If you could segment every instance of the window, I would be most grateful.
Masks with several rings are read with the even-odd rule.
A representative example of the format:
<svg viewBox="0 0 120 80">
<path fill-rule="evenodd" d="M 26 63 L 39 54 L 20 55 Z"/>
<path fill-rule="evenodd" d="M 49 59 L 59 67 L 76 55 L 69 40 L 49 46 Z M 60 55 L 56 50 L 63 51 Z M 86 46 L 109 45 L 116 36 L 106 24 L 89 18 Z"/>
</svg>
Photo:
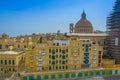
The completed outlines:
<svg viewBox="0 0 120 80">
<path fill-rule="evenodd" d="M 59 43 L 57 43 L 57 46 L 59 46 Z"/>
<path fill-rule="evenodd" d="M 66 64 L 66 69 L 68 69 L 68 66 Z"/>
<path fill-rule="evenodd" d="M 82 50 L 84 51 L 84 47 Z"/>
<path fill-rule="evenodd" d="M 66 57 L 68 57 L 68 54 L 66 54 Z"/>
<path fill-rule="evenodd" d="M 20 45 L 18 45 L 18 48 L 20 48 Z"/>
<path fill-rule="evenodd" d="M 55 79 L 55 75 L 53 74 L 52 73 L 51 78 L 54 80 Z"/>
<path fill-rule="evenodd" d="M 3 71 L 3 68 L 1 68 L 1 71 Z"/>
<path fill-rule="evenodd" d="M 65 50 L 62 50 L 63 55 L 65 52 Z"/>
<path fill-rule="evenodd" d="M 3 60 L 1 60 L 1 64 L 3 64 Z"/>
<path fill-rule="evenodd" d="M 37 80 L 41 80 L 41 76 L 37 76 Z"/>
<path fill-rule="evenodd" d="M 80 73 L 82 72 L 78 73 L 78 77 L 82 77 L 82 73 Z"/>
<path fill-rule="evenodd" d="M 0 44 L 0 49 L 2 49 L 2 44 Z"/>
<path fill-rule="evenodd" d="M 51 49 L 49 49 L 49 53 L 51 53 Z"/>
<path fill-rule="evenodd" d="M 28 80 L 27 76 L 25 76 L 24 75 L 23 80 Z"/>
<path fill-rule="evenodd" d="M 92 72 L 91 71 L 90 76 L 94 76 L 94 72 Z"/>
<path fill-rule="evenodd" d="M 64 56 L 63 54 L 62 59 L 65 59 L 65 55 Z"/>
<path fill-rule="evenodd" d="M 58 56 L 61 58 L 61 55 Z"/>
<path fill-rule="evenodd" d="M 9 68 L 9 71 L 11 71 L 11 68 Z"/>
<path fill-rule="evenodd" d="M 115 70 L 115 74 L 118 74 L 118 70 Z"/>
<path fill-rule="evenodd" d="M 111 71 L 110 69 L 109 74 L 112 75 L 112 70 Z"/>
<path fill-rule="evenodd" d="M 8 45 L 5 45 L 5 48 L 8 48 Z"/>
<path fill-rule="evenodd" d="M 53 54 L 55 54 L 55 50 L 53 48 L 52 53 Z"/>
<path fill-rule="evenodd" d="M 55 64 L 55 61 L 52 61 L 52 64 Z"/>
<path fill-rule="evenodd" d="M 61 66 L 59 66 L 59 69 L 61 69 Z"/>
<path fill-rule="evenodd" d="M 100 63 L 99 62 L 98 67 L 100 67 Z"/>
<path fill-rule="evenodd" d="M 61 67 L 64 69 L 64 66 Z"/>
<path fill-rule="evenodd" d="M 72 73 L 71 76 L 73 78 L 75 78 L 76 74 L 75 76 L 75 73 Z"/>
<path fill-rule="evenodd" d="M 62 64 L 65 64 L 65 61 L 62 61 Z"/>
<path fill-rule="evenodd" d="M 59 60 L 59 63 L 61 63 L 61 60 Z"/>
<path fill-rule="evenodd" d="M 69 74 L 65 74 L 65 78 L 69 78 Z"/>
<path fill-rule="evenodd" d="M 101 51 L 99 51 L 99 55 L 101 55 Z"/>
<path fill-rule="evenodd" d="M 56 63 L 58 63 L 58 60 L 56 60 Z"/>
<path fill-rule="evenodd" d="M 91 48 L 88 49 L 91 50 Z"/>
<path fill-rule="evenodd" d="M 58 78 L 59 76 L 59 79 L 62 79 L 62 74 L 59 74 Z"/>
<path fill-rule="evenodd" d="M 13 70 L 14 71 L 15 71 L 14 67 Z"/>
<path fill-rule="evenodd" d="M 24 48 L 26 48 L 26 45 L 24 45 Z"/>
<path fill-rule="evenodd" d="M 44 60 L 43 59 L 43 56 L 37 56 L 37 60 L 40 61 Z"/>
<path fill-rule="evenodd" d="M 66 49 L 66 52 L 68 52 L 68 49 Z"/>
<path fill-rule="evenodd" d="M 59 49 L 59 52 L 61 52 L 61 49 Z"/>
<path fill-rule="evenodd" d="M 49 76 L 48 78 L 48 75 L 45 75 L 44 78 L 44 80 L 48 80 Z M 34 79 L 33 78 L 33 80 L 34 80 Z"/>
<path fill-rule="evenodd" d="M 82 46 L 84 47 L 86 45 L 83 44 Z"/>
<path fill-rule="evenodd" d="M 88 72 L 86 72 L 84 74 L 86 78 L 88 76 Z"/>
<path fill-rule="evenodd" d="M 51 64 L 51 61 L 49 61 L 49 64 Z"/>
<path fill-rule="evenodd" d="M 101 55 L 99 55 L 99 58 L 101 58 Z"/>
<path fill-rule="evenodd" d="M 51 70 L 51 66 L 49 66 L 49 70 Z"/>
<path fill-rule="evenodd" d="M 56 52 L 58 52 L 58 49 L 56 49 Z"/>
<path fill-rule="evenodd" d="M 9 60 L 9 64 L 11 64 L 11 60 Z"/>
<path fill-rule="evenodd" d="M 5 60 L 5 66 L 7 64 L 7 60 Z"/>
<path fill-rule="evenodd" d="M 96 76 L 100 76 L 100 71 L 97 71 L 96 74 Z"/>
<path fill-rule="evenodd" d="M 55 59 L 55 56 L 52 56 L 52 59 Z"/>
<path fill-rule="evenodd" d="M 13 59 L 12 62 L 13 66 L 15 63 L 15 61 Z"/>
<path fill-rule="evenodd" d="M 56 66 L 56 71 L 58 68 L 58 66 Z"/>
<path fill-rule="evenodd" d="M 56 58 L 58 58 L 58 55 L 56 55 Z"/>
<path fill-rule="evenodd" d="M 88 45 L 91 46 L 91 44 Z"/>
<path fill-rule="evenodd" d="M 105 71 L 102 71 L 102 75 L 105 75 Z"/>
<path fill-rule="evenodd" d="M 49 58 L 51 58 L 51 55 L 49 55 Z"/>
</svg>

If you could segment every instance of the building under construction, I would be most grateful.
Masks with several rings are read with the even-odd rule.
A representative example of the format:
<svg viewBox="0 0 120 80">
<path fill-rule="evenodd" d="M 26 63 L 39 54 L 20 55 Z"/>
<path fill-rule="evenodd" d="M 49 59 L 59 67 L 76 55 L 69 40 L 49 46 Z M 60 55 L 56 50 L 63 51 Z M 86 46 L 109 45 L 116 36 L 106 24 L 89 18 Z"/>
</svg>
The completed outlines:
<svg viewBox="0 0 120 80">
<path fill-rule="evenodd" d="M 107 38 L 108 46 L 108 53 L 110 57 L 115 59 L 116 60 L 116 64 L 120 64 L 120 0 L 116 0 L 115 5 L 113 8 L 113 10 L 110 14 L 108 18 L 107 16 L 107 30 L 108 34 L 109 34 Z"/>
</svg>

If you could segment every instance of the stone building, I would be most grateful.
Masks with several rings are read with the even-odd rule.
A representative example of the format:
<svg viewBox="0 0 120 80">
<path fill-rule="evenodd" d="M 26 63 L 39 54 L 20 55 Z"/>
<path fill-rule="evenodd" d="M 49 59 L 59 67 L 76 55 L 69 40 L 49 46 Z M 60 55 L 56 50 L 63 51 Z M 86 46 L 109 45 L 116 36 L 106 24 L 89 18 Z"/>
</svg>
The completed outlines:
<svg viewBox="0 0 120 80">
<path fill-rule="evenodd" d="M 81 19 L 75 24 L 75 28 L 73 24 L 74 23 L 71 23 L 69 29 L 70 34 L 71 33 L 75 32 L 73 33 L 93 33 L 93 28 L 91 23 L 88 19 L 87 21 L 86 14 L 83 10 L 83 13 L 81 15 Z"/>
</svg>

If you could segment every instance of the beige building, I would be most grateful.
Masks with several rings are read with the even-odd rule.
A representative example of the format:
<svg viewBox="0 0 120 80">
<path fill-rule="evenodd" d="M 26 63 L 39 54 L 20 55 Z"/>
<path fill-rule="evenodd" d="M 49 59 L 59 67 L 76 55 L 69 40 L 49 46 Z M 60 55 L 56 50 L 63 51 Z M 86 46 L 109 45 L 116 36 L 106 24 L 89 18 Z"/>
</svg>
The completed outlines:
<svg viewBox="0 0 120 80">
<path fill-rule="evenodd" d="M 23 51 L 0 51 L 0 74 L 7 74 L 5 73 L 10 74 L 23 68 L 25 61 L 25 52 Z M 22 66 L 22 67 L 21 68 L 21 66 Z"/>
<path fill-rule="evenodd" d="M 25 61 L 25 66 L 24 70 L 29 72 L 31 71 L 33 71 L 31 72 L 36 71 L 36 62 L 35 57 L 36 49 L 32 49 L 30 50 L 26 50 Z"/>
<path fill-rule="evenodd" d="M 30 64 L 26 67 L 26 70 L 31 71 L 43 71 L 60 70 L 69 70 L 78 69 L 76 70 L 87 68 L 95 68 L 102 67 L 102 57 L 104 50 L 104 45 L 107 34 L 93 34 L 95 33 L 87 34 L 69 33 L 67 33 L 68 40 L 59 40 L 47 41 L 47 43 L 43 43 L 36 45 L 36 48 L 27 52 L 28 54 L 26 56 L 26 64 Z M 34 67 L 32 69 L 30 66 L 30 65 Z M 31 62 L 32 60 L 32 64 Z"/>
</svg>

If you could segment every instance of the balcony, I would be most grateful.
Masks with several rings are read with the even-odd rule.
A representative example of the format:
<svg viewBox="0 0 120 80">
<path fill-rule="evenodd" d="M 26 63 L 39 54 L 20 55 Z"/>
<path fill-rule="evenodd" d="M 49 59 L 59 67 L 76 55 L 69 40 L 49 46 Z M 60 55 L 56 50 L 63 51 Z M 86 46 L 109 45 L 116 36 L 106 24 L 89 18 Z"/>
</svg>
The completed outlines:
<svg viewBox="0 0 120 80">
<path fill-rule="evenodd" d="M 46 53 L 45 50 L 41 50 L 41 54 L 44 55 Z"/>
<path fill-rule="evenodd" d="M 100 54 L 98 57 L 99 58 L 101 58 Z"/>
<path fill-rule="evenodd" d="M 43 64 L 43 62 L 37 62 L 38 67 L 39 66 L 42 66 Z"/>
<path fill-rule="evenodd" d="M 43 64 L 38 64 L 38 66 L 43 66 Z"/>
<path fill-rule="evenodd" d="M 73 55 L 76 57 L 79 55 L 75 54 Z"/>
<path fill-rule="evenodd" d="M 93 57 L 93 59 L 96 59 L 96 57 Z"/>
<path fill-rule="evenodd" d="M 85 60 L 89 59 L 89 57 L 84 57 Z"/>
<path fill-rule="evenodd" d="M 84 63 L 87 64 L 89 63 L 89 60 L 85 60 Z"/>
<path fill-rule="evenodd" d="M 39 61 L 43 61 L 43 59 L 36 59 Z"/>
<path fill-rule="evenodd" d="M 34 62 L 34 60 L 30 60 L 30 62 Z"/>
<path fill-rule="evenodd" d="M 94 63 L 96 63 L 96 60 L 91 61 Z"/>
<path fill-rule="evenodd" d="M 84 53 L 84 56 L 89 56 L 89 53 Z"/>
</svg>

